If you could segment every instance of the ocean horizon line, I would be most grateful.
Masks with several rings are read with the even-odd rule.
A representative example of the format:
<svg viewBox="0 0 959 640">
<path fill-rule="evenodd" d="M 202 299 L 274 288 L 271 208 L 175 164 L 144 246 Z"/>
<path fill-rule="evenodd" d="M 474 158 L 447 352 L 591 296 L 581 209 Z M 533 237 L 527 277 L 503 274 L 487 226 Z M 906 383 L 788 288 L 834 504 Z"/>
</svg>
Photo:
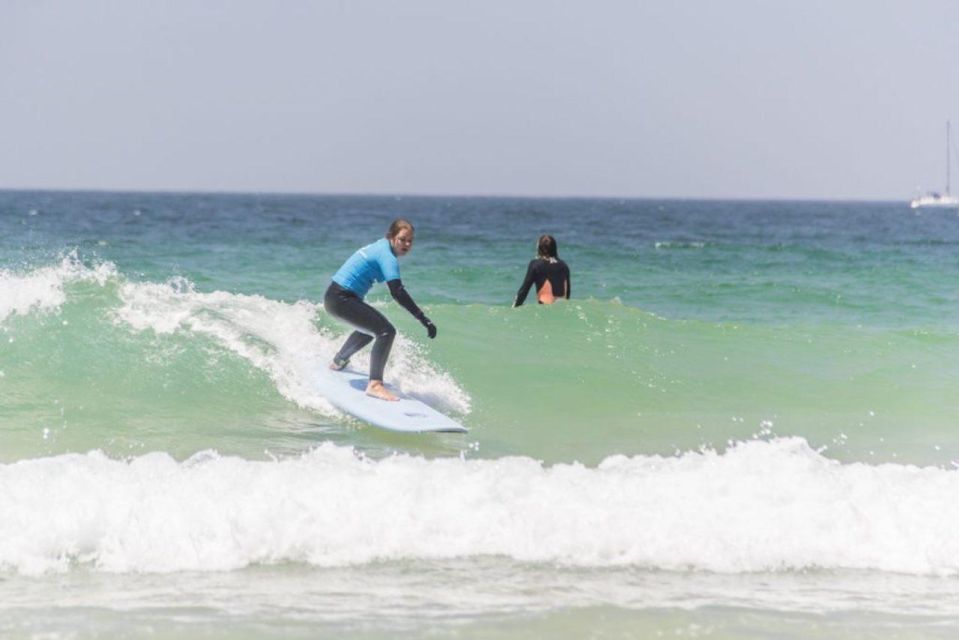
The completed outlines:
<svg viewBox="0 0 959 640">
<path fill-rule="evenodd" d="M 577 200 L 596 201 L 651 202 L 767 202 L 800 203 L 895 204 L 908 203 L 910 199 L 870 199 L 847 197 L 798 197 L 724 196 L 624 195 L 542 194 L 474 193 L 373 192 L 325 191 L 236 190 L 163 188 L 157 189 L 135 188 L 67 187 L 0 187 L 0 193 L 111 194 L 126 195 L 206 196 L 310 197 L 397 199 L 525 200 L 548 201 L 573 201 Z"/>
</svg>

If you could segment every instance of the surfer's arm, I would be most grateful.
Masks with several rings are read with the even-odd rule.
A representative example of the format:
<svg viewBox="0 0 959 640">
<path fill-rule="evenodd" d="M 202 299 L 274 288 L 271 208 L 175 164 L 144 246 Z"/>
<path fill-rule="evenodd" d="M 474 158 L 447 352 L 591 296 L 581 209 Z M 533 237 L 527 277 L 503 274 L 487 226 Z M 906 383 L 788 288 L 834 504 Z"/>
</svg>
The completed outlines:
<svg viewBox="0 0 959 640">
<path fill-rule="evenodd" d="M 412 315 L 424 325 L 430 338 L 436 337 L 436 327 L 416 304 L 403 285 L 398 277 L 387 282 L 392 297 Z"/>
<path fill-rule="evenodd" d="M 523 304 L 534 281 L 534 267 L 536 263 L 536 260 L 532 260 L 529 264 L 525 278 L 515 297 L 513 307 L 517 307 Z"/>
<path fill-rule="evenodd" d="M 570 274 L 568 268 L 566 269 L 565 298 L 570 300 L 571 290 L 571 279 Z"/>
</svg>

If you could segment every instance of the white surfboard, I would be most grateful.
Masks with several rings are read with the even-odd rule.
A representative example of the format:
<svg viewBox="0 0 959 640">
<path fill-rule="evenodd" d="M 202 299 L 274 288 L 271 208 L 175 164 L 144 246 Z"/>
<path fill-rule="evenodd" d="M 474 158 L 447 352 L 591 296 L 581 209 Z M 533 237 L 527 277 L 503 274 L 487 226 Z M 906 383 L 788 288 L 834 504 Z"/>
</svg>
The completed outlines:
<svg viewBox="0 0 959 640">
<path fill-rule="evenodd" d="M 388 384 L 387 388 L 401 399 L 397 401 L 386 401 L 368 396 L 365 392 L 368 382 L 368 375 L 348 369 L 333 371 L 325 365 L 316 368 L 311 377 L 313 385 L 317 392 L 339 409 L 357 418 L 375 426 L 393 431 L 408 432 L 468 432 L 467 428 L 418 399 L 402 394 Z"/>
</svg>

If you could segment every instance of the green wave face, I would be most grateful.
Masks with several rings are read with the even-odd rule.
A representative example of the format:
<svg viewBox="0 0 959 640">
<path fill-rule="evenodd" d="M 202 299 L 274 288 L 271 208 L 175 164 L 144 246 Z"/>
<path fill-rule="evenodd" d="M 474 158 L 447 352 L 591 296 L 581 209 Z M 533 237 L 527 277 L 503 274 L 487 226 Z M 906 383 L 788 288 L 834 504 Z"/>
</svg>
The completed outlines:
<svg viewBox="0 0 959 640">
<path fill-rule="evenodd" d="M 770 327 L 668 320 L 625 306 L 601 301 L 578 301 L 550 307 L 444 307 L 440 315 L 455 335 L 432 348 L 437 360 L 450 363 L 456 378 L 476 399 L 471 420 L 484 426 L 495 451 L 534 451 L 543 458 L 593 462 L 613 453 L 656 452 L 666 454 L 702 447 L 723 448 L 730 442 L 755 437 L 799 435 L 842 459 L 946 462 L 955 406 L 948 391 L 959 379 L 955 363 L 959 342 L 956 336 L 918 331 L 881 331 L 842 326 Z"/>
<path fill-rule="evenodd" d="M 484 457 L 519 453 L 548 461 L 577 460 L 591 465 L 613 454 L 662 453 L 724 447 L 730 442 L 756 437 L 797 435 L 843 459 L 908 461 L 939 464 L 949 461 L 948 435 L 955 410 L 948 391 L 957 381 L 958 338 L 948 333 L 819 325 L 770 327 L 665 319 L 613 301 L 577 300 L 551 306 L 427 305 L 427 311 L 441 329 L 441 339 L 428 342 L 416 322 L 386 305 L 401 334 L 387 370 L 388 379 L 409 389 L 429 391 L 443 409 L 460 416 L 473 431 L 466 439 L 440 438 L 433 442 L 398 440 L 352 421 L 310 394 L 307 369 L 328 360 L 347 331 L 313 304 L 221 292 L 197 293 L 188 282 L 134 283 L 115 273 L 106 279 L 64 278 L 62 305 L 8 316 L 3 325 L 3 422 L 0 449 L 5 460 L 93 449 L 124 455 L 159 449 L 180 457 L 208 448 L 255 457 L 302 450 L 326 438 L 382 452 L 398 448 L 433 454 L 459 450 Z"/>
<path fill-rule="evenodd" d="M 121 455 L 164 449 L 183 456 L 204 448 L 242 449 L 245 441 L 262 438 L 289 409 L 273 387 L 267 375 L 209 339 L 181 332 L 165 335 L 131 329 L 113 316 L 119 305 L 116 280 L 105 286 L 78 284 L 66 286 L 68 301 L 54 313 L 38 313 L 10 319 L 3 326 L 4 393 L 7 400 L 1 409 L 4 428 L 0 433 L 2 457 L 6 459 L 97 449 Z"/>
</svg>

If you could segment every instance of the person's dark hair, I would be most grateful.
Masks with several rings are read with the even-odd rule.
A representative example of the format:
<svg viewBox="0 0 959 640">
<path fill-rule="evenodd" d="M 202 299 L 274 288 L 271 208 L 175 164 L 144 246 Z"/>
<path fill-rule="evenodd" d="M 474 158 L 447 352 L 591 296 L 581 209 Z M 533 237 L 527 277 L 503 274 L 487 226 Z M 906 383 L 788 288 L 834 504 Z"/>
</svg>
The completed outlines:
<svg viewBox="0 0 959 640">
<path fill-rule="evenodd" d="M 403 218 L 396 218 L 391 224 L 386 234 L 387 239 L 393 239 L 401 230 L 405 228 L 410 230 L 410 232 L 416 232 L 411 222 Z"/>
<path fill-rule="evenodd" d="M 545 258 L 558 258 L 558 249 L 556 240 L 551 235 L 545 234 L 539 238 L 538 245 L 538 257 Z"/>
</svg>

